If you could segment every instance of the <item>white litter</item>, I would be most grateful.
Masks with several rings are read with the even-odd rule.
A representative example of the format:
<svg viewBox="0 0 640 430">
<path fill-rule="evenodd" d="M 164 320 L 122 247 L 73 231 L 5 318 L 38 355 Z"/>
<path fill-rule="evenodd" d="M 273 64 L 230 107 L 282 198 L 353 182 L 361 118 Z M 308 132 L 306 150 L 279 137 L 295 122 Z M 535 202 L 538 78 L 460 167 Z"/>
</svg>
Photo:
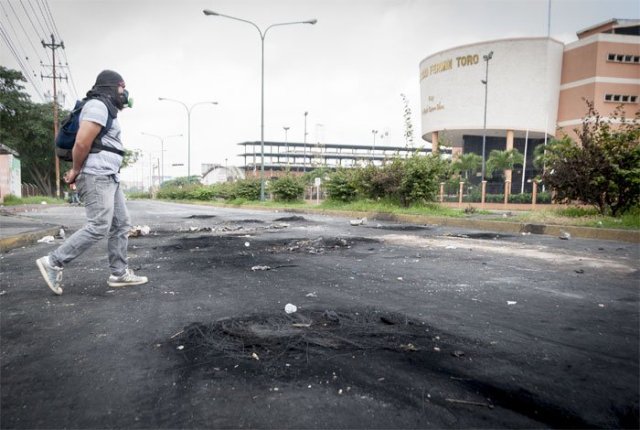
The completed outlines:
<svg viewBox="0 0 640 430">
<path fill-rule="evenodd" d="M 60 238 L 65 239 L 65 235 L 66 236 L 65 232 L 63 228 L 60 228 L 60 229 L 58 234 Z"/>
<path fill-rule="evenodd" d="M 41 243 L 51 243 L 55 241 L 55 240 L 54 236 L 48 235 L 43 237 L 36 242 Z"/>
<path fill-rule="evenodd" d="M 245 247 L 249 247 L 250 245 L 250 241 L 249 243 L 248 241 L 244 243 L 244 245 Z"/>
<path fill-rule="evenodd" d="M 517 301 L 507 301 L 507 305 L 513 305 L 517 304 Z"/>
<path fill-rule="evenodd" d="M 317 298 L 317 294 L 316 292 L 312 292 L 307 294 L 306 293 L 306 297 L 308 297 Z"/>
<path fill-rule="evenodd" d="M 254 266 L 250 269 L 253 271 L 263 271 L 270 270 L 271 268 L 270 266 L 264 265 L 256 265 L 258 266 Z"/>
<path fill-rule="evenodd" d="M 290 303 L 287 303 L 284 309 L 287 314 L 291 314 L 296 312 L 298 307 Z"/>
<path fill-rule="evenodd" d="M 41 205 L 47 205 L 47 202 L 45 201 L 41 201 Z"/>
<path fill-rule="evenodd" d="M 129 236 L 132 237 L 144 236 L 149 235 L 150 231 L 150 227 L 148 225 L 140 226 L 142 225 L 137 225 L 133 227 L 132 227 L 129 232 Z"/>
<path fill-rule="evenodd" d="M 255 358 L 254 359 L 259 361 L 259 357 L 254 351 L 251 356 L 253 357 L 251 358 Z"/>
<path fill-rule="evenodd" d="M 447 247 L 446 245 L 446 249 L 457 249 L 457 247 L 452 245 L 448 245 Z"/>
<path fill-rule="evenodd" d="M 353 226 L 363 225 L 367 223 L 367 219 L 365 216 L 364 218 L 358 219 L 354 219 L 350 221 L 350 224 Z"/>
<path fill-rule="evenodd" d="M 184 348 L 184 346 L 182 345 L 180 345 L 176 348 L 179 350 L 183 350 Z"/>
</svg>

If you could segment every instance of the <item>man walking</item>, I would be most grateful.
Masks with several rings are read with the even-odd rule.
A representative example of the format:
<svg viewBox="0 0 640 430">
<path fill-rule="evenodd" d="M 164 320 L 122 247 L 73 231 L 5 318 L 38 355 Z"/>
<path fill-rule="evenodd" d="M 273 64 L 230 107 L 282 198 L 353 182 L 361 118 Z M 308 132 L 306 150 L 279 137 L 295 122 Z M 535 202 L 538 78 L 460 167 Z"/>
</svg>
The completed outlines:
<svg viewBox="0 0 640 430">
<path fill-rule="evenodd" d="M 130 229 L 130 220 L 123 193 L 119 181 L 119 172 L 123 159 L 124 149 L 121 139 L 121 130 L 117 117 L 118 111 L 129 105 L 128 92 L 125 88 L 125 82 L 119 74 L 110 70 L 104 70 L 99 74 L 93 87 L 87 94 L 80 116 L 80 125 L 72 151 L 73 164 L 71 169 L 64 174 L 64 181 L 69 184 L 76 184 L 78 193 L 85 206 L 87 224 L 67 239 L 62 245 L 47 256 L 38 259 L 36 263 L 49 288 L 57 295 L 61 295 L 63 291 L 61 287 L 63 267 L 83 253 L 96 242 L 107 236 L 108 261 L 111 274 L 107 282 L 110 287 L 123 287 L 143 284 L 148 282 L 147 277 L 135 275 L 132 270 L 128 268 L 127 257 L 128 233 Z"/>
</svg>

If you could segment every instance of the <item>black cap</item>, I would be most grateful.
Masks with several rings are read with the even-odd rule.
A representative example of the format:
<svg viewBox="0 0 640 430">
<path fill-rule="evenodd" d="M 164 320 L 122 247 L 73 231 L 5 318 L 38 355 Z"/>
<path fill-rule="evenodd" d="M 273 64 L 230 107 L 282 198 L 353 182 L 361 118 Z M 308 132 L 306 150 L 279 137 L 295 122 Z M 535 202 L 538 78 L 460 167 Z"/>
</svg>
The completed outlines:
<svg viewBox="0 0 640 430">
<path fill-rule="evenodd" d="M 125 85 L 124 80 L 121 75 L 114 71 L 110 70 L 105 70 L 100 72 L 96 79 L 94 86 L 97 87 L 109 87 L 114 86 Z"/>
</svg>

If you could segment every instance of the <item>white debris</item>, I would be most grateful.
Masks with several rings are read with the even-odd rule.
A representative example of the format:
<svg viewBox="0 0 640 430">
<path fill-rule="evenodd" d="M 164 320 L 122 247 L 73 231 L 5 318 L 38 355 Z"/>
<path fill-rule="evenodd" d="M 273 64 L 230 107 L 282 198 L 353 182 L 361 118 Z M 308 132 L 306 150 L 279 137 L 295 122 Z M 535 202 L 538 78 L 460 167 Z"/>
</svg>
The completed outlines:
<svg viewBox="0 0 640 430">
<path fill-rule="evenodd" d="M 507 301 L 507 305 L 513 305 L 517 304 L 517 301 Z"/>
<path fill-rule="evenodd" d="M 183 350 L 184 349 L 184 345 L 180 345 L 176 348 L 179 350 Z"/>
<path fill-rule="evenodd" d="M 131 228 L 129 232 L 129 237 L 133 237 L 144 236 L 149 235 L 150 231 L 150 227 L 147 225 L 142 226 L 140 225 L 136 225 Z"/>
<path fill-rule="evenodd" d="M 65 235 L 66 236 L 65 232 L 63 228 L 60 228 L 59 233 L 58 231 L 58 236 L 63 239 L 65 239 Z"/>
<path fill-rule="evenodd" d="M 287 303 L 284 309 L 287 314 L 291 314 L 296 312 L 298 307 L 290 303 Z"/>
<path fill-rule="evenodd" d="M 271 268 L 270 266 L 264 265 L 256 265 L 258 266 L 254 266 L 250 269 L 253 271 L 263 271 L 270 270 Z"/>
<path fill-rule="evenodd" d="M 447 247 L 446 245 L 446 249 L 457 249 L 457 247 L 452 245 L 448 245 Z"/>
<path fill-rule="evenodd" d="M 313 292 L 306 294 L 306 297 L 317 298 L 317 294 L 316 292 Z"/>
<path fill-rule="evenodd" d="M 368 221 L 366 217 L 363 218 L 350 220 L 350 224 L 353 226 L 363 225 L 367 223 L 367 221 Z"/>
<path fill-rule="evenodd" d="M 45 201 L 41 201 L 41 205 L 47 205 L 47 202 Z"/>
<path fill-rule="evenodd" d="M 43 237 L 36 242 L 41 243 L 51 243 L 55 241 L 55 240 L 54 236 L 50 235 L 48 235 Z"/>
<path fill-rule="evenodd" d="M 249 243 L 248 241 L 244 243 L 244 245 L 245 247 L 249 247 L 250 245 L 250 241 Z"/>
<path fill-rule="evenodd" d="M 559 237 L 562 240 L 569 240 L 571 238 L 571 234 L 569 233 L 570 232 L 562 231 Z"/>
<path fill-rule="evenodd" d="M 259 357 L 254 351 L 251 356 L 253 357 L 251 358 L 255 358 L 254 359 L 259 361 Z"/>
</svg>

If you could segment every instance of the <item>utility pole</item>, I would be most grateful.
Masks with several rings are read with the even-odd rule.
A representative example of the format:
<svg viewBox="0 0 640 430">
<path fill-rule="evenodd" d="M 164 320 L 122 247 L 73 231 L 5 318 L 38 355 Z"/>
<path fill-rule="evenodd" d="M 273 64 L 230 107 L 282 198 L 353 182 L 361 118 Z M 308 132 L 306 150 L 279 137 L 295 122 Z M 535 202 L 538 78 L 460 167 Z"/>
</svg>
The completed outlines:
<svg viewBox="0 0 640 430">
<path fill-rule="evenodd" d="M 43 39 L 41 42 L 44 48 L 50 48 L 52 51 L 52 75 L 47 76 L 41 75 L 41 79 L 48 78 L 53 79 L 53 98 L 54 146 L 55 173 L 56 175 L 56 195 L 59 199 L 61 195 L 60 190 L 60 165 L 59 160 L 55 152 L 55 137 L 58 132 L 58 114 L 57 91 L 57 80 L 67 80 L 66 76 L 56 76 L 56 60 L 55 51 L 59 48 L 64 48 L 64 42 L 56 43 L 53 33 L 51 36 L 51 43 L 45 43 Z"/>
</svg>

